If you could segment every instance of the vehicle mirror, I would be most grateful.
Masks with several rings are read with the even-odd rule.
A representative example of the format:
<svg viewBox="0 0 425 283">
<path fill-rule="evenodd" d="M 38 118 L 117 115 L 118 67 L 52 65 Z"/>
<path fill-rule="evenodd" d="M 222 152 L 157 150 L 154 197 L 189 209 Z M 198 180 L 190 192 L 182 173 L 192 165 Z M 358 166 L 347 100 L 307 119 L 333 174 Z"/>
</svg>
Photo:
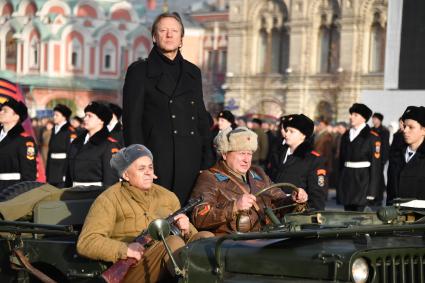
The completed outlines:
<svg viewBox="0 0 425 283">
<path fill-rule="evenodd" d="M 165 237 L 169 235 L 170 231 L 170 225 L 166 220 L 162 219 L 156 219 L 149 224 L 148 229 L 150 236 L 154 239 L 158 241 L 164 240 Z"/>
<path fill-rule="evenodd" d="M 169 256 L 173 264 L 175 273 L 176 275 L 180 276 L 184 274 L 177 264 L 177 263 L 165 239 L 170 233 L 170 225 L 166 220 L 162 219 L 156 219 L 150 223 L 148 227 L 148 231 L 151 237 L 156 240 L 161 241 L 164 245 Z"/>
</svg>

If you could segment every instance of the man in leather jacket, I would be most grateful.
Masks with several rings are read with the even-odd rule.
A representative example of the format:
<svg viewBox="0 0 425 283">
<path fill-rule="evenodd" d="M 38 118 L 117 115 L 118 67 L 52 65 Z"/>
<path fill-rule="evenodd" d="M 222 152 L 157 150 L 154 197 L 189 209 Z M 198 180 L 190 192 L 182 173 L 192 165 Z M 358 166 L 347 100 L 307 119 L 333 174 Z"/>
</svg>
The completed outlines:
<svg viewBox="0 0 425 283">
<path fill-rule="evenodd" d="M 251 165 L 253 153 L 258 149 L 257 135 L 252 131 L 244 127 L 239 127 L 233 130 L 221 131 L 214 140 L 217 151 L 221 157 L 213 167 L 202 172 L 198 178 L 192 193 L 193 198 L 203 196 L 204 202 L 193 209 L 192 221 L 197 229 L 211 231 L 217 235 L 235 232 L 243 232 L 258 231 L 264 225 L 270 223 L 264 212 L 264 207 L 277 207 L 294 203 L 305 203 L 308 197 L 305 191 L 300 189 L 288 197 L 280 188 L 274 188 L 256 196 L 261 190 L 271 185 L 271 181 L 261 168 Z"/>
</svg>

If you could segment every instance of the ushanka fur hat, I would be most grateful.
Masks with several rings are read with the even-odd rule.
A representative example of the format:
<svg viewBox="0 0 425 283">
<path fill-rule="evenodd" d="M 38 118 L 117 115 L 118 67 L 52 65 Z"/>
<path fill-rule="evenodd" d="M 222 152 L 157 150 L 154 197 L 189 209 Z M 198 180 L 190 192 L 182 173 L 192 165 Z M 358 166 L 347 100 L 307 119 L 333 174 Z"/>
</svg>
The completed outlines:
<svg viewBox="0 0 425 283">
<path fill-rule="evenodd" d="M 58 112 L 62 114 L 68 121 L 72 113 L 71 109 L 65 105 L 61 104 L 57 104 L 53 109 L 53 110 Z"/>
<path fill-rule="evenodd" d="M 359 103 L 355 103 L 350 107 L 349 112 L 350 114 L 354 113 L 352 112 L 360 114 L 366 121 L 367 122 L 370 118 L 372 115 L 372 111 L 369 107 L 364 104 Z"/>
<path fill-rule="evenodd" d="M 123 148 L 113 155 L 110 161 L 110 164 L 113 169 L 115 169 L 119 176 L 122 177 L 123 174 L 132 163 L 138 158 L 146 156 L 153 160 L 153 156 L 151 152 L 148 148 L 143 145 L 139 144 L 133 144 Z"/>
<path fill-rule="evenodd" d="M 108 125 L 110 122 L 112 118 L 112 112 L 109 107 L 102 103 L 98 102 L 91 102 L 90 104 L 85 107 L 84 111 L 85 113 L 90 112 L 94 114 L 100 119 L 104 122 L 104 126 Z"/>
<path fill-rule="evenodd" d="M 226 130 L 219 132 L 214 140 L 214 144 L 218 153 L 222 154 L 227 152 L 234 151 L 256 151 L 258 146 L 258 139 L 257 134 L 245 127 L 238 127 L 232 130 L 230 128 Z"/>
<path fill-rule="evenodd" d="M 235 122 L 235 118 L 233 114 L 229 111 L 228 110 L 224 110 L 220 112 L 217 116 L 217 118 L 221 118 L 226 119 L 229 123 L 233 124 Z"/>
<path fill-rule="evenodd" d="M 314 122 L 308 117 L 303 114 L 293 114 L 287 119 L 286 123 L 286 127 L 291 127 L 297 129 L 308 138 L 313 134 L 314 128 Z"/>
<path fill-rule="evenodd" d="M 421 106 L 408 106 L 402 116 L 402 120 L 404 121 L 408 119 L 414 120 L 418 122 L 422 127 L 425 127 L 425 107 Z"/>
<path fill-rule="evenodd" d="M 28 116 L 28 110 L 26 106 L 22 101 L 18 101 L 12 98 L 7 98 L 7 99 L 2 105 L 0 104 L 1 107 L 0 108 L 3 106 L 7 106 L 9 107 L 19 116 L 21 124 Z"/>
</svg>

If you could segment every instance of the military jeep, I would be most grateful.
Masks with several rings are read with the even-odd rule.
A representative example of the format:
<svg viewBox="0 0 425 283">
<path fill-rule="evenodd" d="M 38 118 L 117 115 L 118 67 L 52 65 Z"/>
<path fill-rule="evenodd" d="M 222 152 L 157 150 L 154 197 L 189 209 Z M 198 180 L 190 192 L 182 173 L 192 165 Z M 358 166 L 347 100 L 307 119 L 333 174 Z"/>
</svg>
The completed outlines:
<svg viewBox="0 0 425 283">
<path fill-rule="evenodd" d="M 424 282 L 425 244 L 424 238 L 425 226 L 425 213 L 420 209 L 412 209 L 400 207 L 383 207 L 377 212 L 348 212 L 322 211 L 288 214 L 280 221 L 258 233 L 233 234 L 191 243 L 183 252 L 184 272 L 182 282 L 300 282 L 354 282 L 358 283 L 369 282 Z"/>
<path fill-rule="evenodd" d="M 76 251 L 76 241 L 86 215 L 94 199 L 102 192 L 104 188 L 95 186 L 86 188 L 76 187 L 62 191 L 49 185 L 35 182 L 22 182 L 2 191 L 0 195 L 0 212 L 3 219 L 15 219 L 19 217 L 18 221 L 0 220 L 0 282 L 53 282 L 48 279 L 58 282 L 104 282 L 98 276 L 110 265 L 100 261 L 95 261 L 79 256 Z"/>
<path fill-rule="evenodd" d="M 425 240 L 425 213 L 423 209 L 399 206 L 382 208 L 377 212 L 353 212 L 319 211 L 286 214 L 282 219 L 278 219 L 273 215 L 269 215 L 274 224 L 263 227 L 262 232 L 250 233 L 237 233 L 193 242 L 182 250 L 182 266 L 176 267 L 181 270 L 180 282 L 353 282 L 424 282 Z M 47 282 L 51 279 L 57 282 L 103 282 L 101 274 L 110 265 L 104 262 L 90 260 L 77 254 L 75 244 L 85 216 L 93 199 L 85 190 L 82 197 L 63 198 L 56 200 L 42 200 L 34 206 L 30 215 L 15 221 L 0 220 L 0 282 Z M 0 202 L 0 207 L 6 202 Z"/>
</svg>

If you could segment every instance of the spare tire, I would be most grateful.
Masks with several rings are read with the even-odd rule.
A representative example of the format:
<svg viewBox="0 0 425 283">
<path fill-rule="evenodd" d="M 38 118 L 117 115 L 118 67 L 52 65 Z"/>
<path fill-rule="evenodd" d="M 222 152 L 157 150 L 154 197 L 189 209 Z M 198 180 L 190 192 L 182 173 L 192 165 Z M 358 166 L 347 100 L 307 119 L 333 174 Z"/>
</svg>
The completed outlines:
<svg viewBox="0 0 425 283">
<path fill-rule="evenodd" d="M 24 181 L 12 185 L 1 190 L 0 191 L 0 202 L 10 200 L 19 195 L 41 186 L 45 184 L 40 182 L 34 181 Z"/>
</svg>

